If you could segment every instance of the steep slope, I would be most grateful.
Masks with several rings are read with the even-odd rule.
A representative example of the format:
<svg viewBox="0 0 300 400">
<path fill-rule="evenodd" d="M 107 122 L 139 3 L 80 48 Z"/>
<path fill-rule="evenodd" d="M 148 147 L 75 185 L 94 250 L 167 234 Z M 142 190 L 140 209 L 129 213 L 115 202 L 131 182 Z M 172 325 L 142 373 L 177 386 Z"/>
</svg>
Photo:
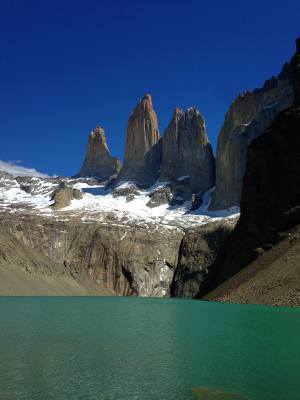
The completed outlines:
<svg viewBox="0 0 300 400">
<path fill-rule="evenodd" d="M 241 210 L 241 216 L 233 233 L 225 243 L 219 257 L 212 267 L 211 272 L 205 288 L 201 289 L 198 296 L 202 296 L 208 291 L 213 289 L 253 261 L 259 264 L 259 255 L 280 242 L 285 232 L 300 224 L 300 88 L 300 39 L 297 39 L 297 51 L 291 62 L 293 75 L 293 84 L 295 92 L 295 101 L 292 107 L 280 113 L 266 131 L 251 143 L 248 150 L 247 163 L 242 193 Z M 292 264 L 288 272 L 300 291 L 300 276 L 298 268 L 293 268 Z M 299 264 L 300 259 L 296 251 L 296 258 L 292 257 L 291 263 L 295 265 Z M 278 260 L 276 268 L 284 265 Z M 259 297 L 255 298 L 253 293 L 253 301 L 259 301 Z M 276 285 L 276 273 L 273 281 Z M 273 282 L 269 280 L 269 285 Z"/>
<path fill-rule="evenodd" d="M 300 226 L 298 226 L 285 234 L 283 240 L 276 244 L 268 252 L 263 252 L 263 248 L 259 248 L 260 256 L 246 267 L 205 296 L 204 299 L 208 300 L 237 303 L 248 303 L 269 304 L 283 306 L 300 306 Z"/>
<path fill-rule="evenodd" d="M 291 106 L 294 98 L 293 88 L 291 80 L 291 68 L 290 64 L 285 64 L 280 74 L 267 81 L 261 89 L 257 89 L 252 92 L 246 92 L 238 97 L 231 106 L 225 117 L 219 136 L 216 157 L 216 187 L 210 207 L 211 210 L 227 209 L 227 208 L 235 205 L 239 205 L 241 196 L 242 184 L 246 163 L 247 153 L 247 149 L 252 140 L 259 136 L 270 124 L 279 112 Z"/>
<path fill-rule="evenodd" d="M 108 180 L 111 176 L 115 175 L 119 172 L 121 165 L 120 161 L 116 158 L 111 156 L 108 147 L 105 134 L 104 129 L 97 125 L 91 132 L 89 136 L 86 156 L 82 167 L 80 171 L 77 176 L 80 177 L 95 177 L 102 181 Z"/>
<path fill-rule="evenodd" d="M 214 155 L 205 130 L 205 122 L 199 111 L 195 108 L 190 108 L 184 112 L 180 109 L 176 108 L 171 121 L 165 131 L 162 141 L 162 159 L 159 178 L 162 181 L 174 180 L 183 176 L 189 176 L 191 181 L 191 189 L 192 193 L 208 190 L 214 186 L 215 174 Z"/>
</svg>

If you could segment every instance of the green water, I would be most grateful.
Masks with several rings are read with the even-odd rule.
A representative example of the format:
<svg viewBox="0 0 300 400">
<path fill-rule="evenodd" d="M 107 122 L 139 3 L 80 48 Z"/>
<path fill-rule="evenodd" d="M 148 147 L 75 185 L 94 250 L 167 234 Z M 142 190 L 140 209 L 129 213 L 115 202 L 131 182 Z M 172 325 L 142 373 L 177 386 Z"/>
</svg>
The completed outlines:
<svg viewBox="0 0 300 400">
<path fill-rule="evenodd" d="M 239 394 L 253 400 L 300 400 L 300 309 L 275 308 L 259 306 L 229 305 L 183 300 L 96 297 L 82 298 L 20 298 L 0 298 L 0 400 L 90 400 L 186 400 L 193 399 L 193 389 L 200 386 Z"/>
</svg>

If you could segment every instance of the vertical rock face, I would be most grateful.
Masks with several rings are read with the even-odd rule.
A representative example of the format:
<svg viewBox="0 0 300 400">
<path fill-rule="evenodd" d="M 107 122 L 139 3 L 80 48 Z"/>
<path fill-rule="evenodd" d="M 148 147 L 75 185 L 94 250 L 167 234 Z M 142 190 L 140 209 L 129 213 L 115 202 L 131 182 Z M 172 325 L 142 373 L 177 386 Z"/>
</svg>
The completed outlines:
<svg viewBox="0 0 300 400">
<path fill-rule="evenodd" d="M 74 276 L 87 275 L 101 286 L 118 295 L 161 297 L 169 294 L 172 279 L 178 260 L 179 247 L 184 233 L 178 229 L 166 229 L 165 227 L 147 228 L 143 225 L 139 226 L 116 224 L 114 219 L 108 223 L 96 222 L 84 224 L 80 219 L 52 220 L 39 216 L 33 216 L 29 218 L 19 218 L 19 216 L 8 213 L 0 213 L 0 245 L 1 243 L 2 228 L 7 228 L 7 232 L 25 246 L 30 248 L 40 255 L 40 262 L 34 258 L 31 264 L 36 269 L 49 266 L 53 269 L 56 265 L 61 271 L 70 272 Z M 44 267 L 45 256 L 48 262 Z M 2 255 L 0 250 L 0 269 Z"/>
<path fill-rule="evenodd" d="M 87 152 L 83 165 L 78 175 L 80 177 L 96 177 L 100 180 L 105 180 L 109 179 L 112 175 L 116 175 L 120 169 L 120 161 L 116 158 L 111 156 L 108 147 L 105 134 L 104 129 L 99 126 L 95 126 L 97 127 L 91 131 L 88 141 L 88 145 Z"/>
<path fill-rule="evenodd" d="M 218 251 L 232 231 L 235 225 L 235 220 L 229 221 L 214 222 L 203 226 L 199 226 L 186 231 L 181 243 L 178 262 L 173 278 L 171 288 L 171 296 L 176 297 L 194 297 L 197 293 L 203 282 L 205 282 L 210 267 L 217 257 Z"/>
<path fill-rule="evenodd" d="M 285 64 L 282 71 L 277 78 L 274 77 L 266 82 L 261 89 L 257 89 L 252 92 L 247 92 L 239 96 L 231 106 L 225 117 L 225 120 L 219 135 L 216 158 L 216 187 L 210 208 L 212 210 L 225 209 L 240 203 L 242 184 L 245 169 L 247 153 L 247 149 L 252 140 L 259 136 L 270 124 L 279 112 L 291 106 L 294 98 L 293 89 L 291 79 L 291 68 L 290 64 Z"/>
<path fill-rule="evenodd" d="M 145 154 L 143 163 L 141 167 L 137 170 L 135 175 L 136 181 L 143 186 L 148 187 L 152 186 L 159 178 L 159 173 L 161 164 L 162 154 L 162 138 L 160 138 L 158 142 Z"/>
<path fill-rule="evenodd" d="M 171 121 L 165 131 L 162 141 L 162 160 L 160 172 L 160 180 L 170 180 L 186 176 L 190 176 L 192 192 L 205 191 L 211 188 L 214 184 L 215 174 L 214 157 L 212 149 L 205 131 L 205 122 L 199 111 L 195 108 L 191 108 L 185 111 L 176 108 Z"/>
<path fill-rule="evenodd" d="M 292 58 L 293 80 L 295 95 L 295 101 L 293 106 L 281 112 L 264 133 L 250 144 L 248 151 L 246 168 L 241 201 L 241 216 L 233 233 L 225 244 L 213 269 L 209 290 L 217 286 L 257 258 L 258 250 L 270 248 L 280 240 L 286 231 L 300 224 L 300 108 L 299 104 L 300 92 L 300 75 L 299 70 L 300 52 L 299 39 L 297 45 L 297 54 Z M 299 268 L 296 268 L 294 279 L 299 279 Z M 285 281 L 280 283 L 284 290 Z M 281 268 L 285 268 L 284 263 Z"/>
<path fill-rule="evenodd" d="M 292 64 L 293 74 L 293 83 L 295 91 L 295 103 L 294 101 L 295 106 L 300 106 L 300 36 L 296 41 L 296 49 L 297 49 L 296 53 L 292 59 L 291 64 Z"/>
<path fill-rule="evenodd" d="M 158 119 L 153 107 L 151 96 L 149 94 L 145 94 L 136 107 L 130 117 L 128 123 L 126 138 L 125 154 L 124 165 L 120 173 L 119 180 L 135 180 L 138 173 L 139 169 L 144 167 L 144 158 L 146 154 L 159 140 L 160 136 L 158 126 Z"/>
</svg>

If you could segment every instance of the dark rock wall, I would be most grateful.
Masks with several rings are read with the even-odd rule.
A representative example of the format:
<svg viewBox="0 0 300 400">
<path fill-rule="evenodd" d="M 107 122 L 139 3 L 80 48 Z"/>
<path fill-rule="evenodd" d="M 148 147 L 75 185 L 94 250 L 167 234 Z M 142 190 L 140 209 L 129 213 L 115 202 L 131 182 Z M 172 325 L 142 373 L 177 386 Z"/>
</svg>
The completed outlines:
<svg viewBox="0 0 300 400">
<path fill-rule="evenodd" d="M 194 297 L 203 283 L 205 282 L 211 266 L 215 260 L 219 250 L 235 226 L 236 220 L 226 221 L 211 223 L 201 227 L 187 231 L 182 241 L 179 256 L 178 266 L 175 271 L 171 287 L 171 295 L 175 297 Z"/>
<path fill-rule="evenodd" d="M 242 185 L 245 170 L 247 155 L 247 149 L 252 140 L 259 136 L 270 124 L 279 112 L 291 106 L 294 98 L 294 93 L 291 79 L 290 64 L 286 64 L 277 78 L 274 77 L 270 80 L 266 82 L 263 88 L 254 90 L 253 92 L 247 92 L 239 96 L 234 102 L 227 113 L 219 136 L 216 157 L 216 186 L 210 207 L 211 210 L 216 210 L 225 209 L 240 204 Z"/>
<path fill-rule="evenodd" d="M 260 249 L 266 250 L 281 239 L 281 233 L 300 223 L 300 107 L 299 103 L 300 87 L 300 75 L 299 71 L 300 51 L 299 41 L 298 41 L 297 52 L 292 60 L 295 95 L 295 105 L 280 113 L 266 131 L 251 143 L 248 150 L 246 170 L 243 185 L 241 204 L 241 215 L 235 230 L 225 243 L 216 262 L 211 269 L 212 273 L 206 283 L 206 288 L 200 289 L 199 296 L 210 290 L 243 268 L 257 257 Z"/>
</svg>

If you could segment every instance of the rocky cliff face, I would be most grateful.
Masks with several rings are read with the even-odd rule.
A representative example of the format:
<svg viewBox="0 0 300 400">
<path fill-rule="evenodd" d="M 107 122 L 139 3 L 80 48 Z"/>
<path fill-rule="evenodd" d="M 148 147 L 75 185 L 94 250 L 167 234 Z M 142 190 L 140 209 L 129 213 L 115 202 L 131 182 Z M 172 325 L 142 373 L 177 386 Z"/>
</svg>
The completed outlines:
<svg viewBox="0 0 300 400">
<path fill-rule="evenodd" d="M 88 145 L 87 152 L 83 165 L 80 171 L 77 176 L 80 177 L 95 177 L 102 181 L 107 180 L 114 175 L 118 174 L 121 166 L 120 161 L 116 158 L 111 156 L 108 147 L 105 134 L 104 129 L 98 126 L 91 131 L 88 141 Z"/>
<path fill-rule="evenodd" d="M 9 232 L 15 238 L 38 254 L 47 259 L 49 265 L 59 265 L 61 271 L 72 273 L 75 278 L 86 274 L 101 286 L 116 294 L 134 296 L 164 296 L 169 294 L 170 286 L 178 258 L 178 251 L 183 234 L 181 230 L 161 228 L 153 229 L 153 233 L 142 226 L 132 226 L 109 223 L 99 223 L 95 222 L 85 224 L 79 219 L 74 218 L 61 220 L 52 220 L 46 217 L 36 215 L 8 216 L 0 213 L 1 223 Z M 42 268 L 38 271 L 43 274 Z"/>
<path fill-rule="evenodd" d="M 217 248 L 223 240 L 223 230 L 219 228 L 220 224 L 234 224 L 234 216 L 229 216 L 217 224 L 213 222 L 217 213 L 203 215 L 189 211 L 189 204 L 174 208 L 166 204 L 176 199 L 172 192 L 180 194 L 185 185 L 173 184 L 166 187 L 160 184 L 150 190 L 145 190 L 127 182 L 108 191 L 104 185 L 95 185 L 94 179 L 42 178 L 15 178 L 7 173 L 0 173 L 0 294 L 93 294 L 110 293 L 118 295 L 149 296 L 169 296 L 175 273 L 174 294 L 176 289 L 176 296 L 191 296 L 199 282 L 199 278 L 215 257 Z"/>
<path fill-rule="evenodd" d="M 172 180 L 185 176 L 190 176 L 191 192 L 194 193 L 201 191 L 206 191 L 214 185 L 215 174 L 214 157 L 212 149 L 206 134 L 204 120 L 199 111 L 195 108 L 190 108 L 184 112 L 180 108 L 176 108 L 172 119 L 166 130 L 162 139 L 162 159 L 159 180 Z"/>
<path fill-rule="evenodd" d="M 291 67 L 287 63 L 278 77 L 265 82 L 265 84 L 261 89 L 257 89 L 252 92 L 247 92 L 239 96 L 234 102 L 227 113 L 219 136 L 216 157 L 216 187 L 210 208 L 212 210 L 226 209 L 240 203 L 242 184 L 245 169 L 247 154 L 247 149 L 252 140 L 259 136 L 270 124 L 279 112 L 291 106 L 294 98 L 293 87 L 291 81 Z"/>
<path fill-rule="evenodd" d="M 151 97 L 149 94 L 145 94 L 138 104 L 129 118 L 126 136 L 126 138 L 124 165 L 119 174 L 118 180 L 136 180 L 140 169 L 144 167 L 144 158 L 146 153 L 158 142 L 160 137 L 157 116 L 154 110 Z"/>
<path fill-rule="evenodd" d="M 293 74 L 293 84 L 295 92 L 295 97 L 294 104 L 295 108 L 300 106 L 300 39 L 299 37 L 296 41 L 296 45 L 297 51 L 293 58 L 291 62 Z"/>
<path fill-rule="evenodd" d="M 63 264 L 55 263 L 52 259 L 41 253 L 37 250 L 17 239 L 15 235 L 8 232 L 3 225 L 0 228 L 0 293 L 5 296 L 10 295 L 22 296 L 31 295 L 45 296 L 52 295 L 60 296 L 73 295 L 71 296 L 86 295 L 109 295 L 114 294 L 82 274 L 78 274 L 75 276 L 72 272 L 67 270 Z"/>
<path fill-rule="evenodd" d="M 201 285 L 205 282 L 211 266 L 215 260 L 219 250 L 228 236 L 232 231 L 236 223 L 236 219 L 225 221 L 215 222 L 186 231 L 185 235 L 181 243 L 178 264 L 173 277 L 171 288 L 171 295 L 175 297 L 194 297 L 198 292 Z"/>
<path fill-rule="evenodd" d="M 210 281 L 205 290 L 210 290 L 239 271 L 257 258 L 261 254 L 270 249 L 280 241 L 286 231 L 300 224 L 300 106 L 299 102 L 300 90 L 300 40 L 297 40 L 297 51 L 291 62 L 293 75 L 293 82 L 295 93 L 295 101 L 293 106 L 278 114 L 268 129 L 260 136 L 251 143 L 248 150 L 247 163 L 243 187 L 241 205 L 241 216 L 233 233 L 225 243 L 219 256 L 211 271 Z M 293 271 L 293 278 L 298 284 L 298 291 L 300 286 L 299 263 L 299 258 Z M 282 289 L 286 289 L 284 281 L 280 281 Z M 275 280 L 274 275 L 270 284 L 270 290 Z M 200 297 L 205 291 L 200 291 Z"/>
</svg>

